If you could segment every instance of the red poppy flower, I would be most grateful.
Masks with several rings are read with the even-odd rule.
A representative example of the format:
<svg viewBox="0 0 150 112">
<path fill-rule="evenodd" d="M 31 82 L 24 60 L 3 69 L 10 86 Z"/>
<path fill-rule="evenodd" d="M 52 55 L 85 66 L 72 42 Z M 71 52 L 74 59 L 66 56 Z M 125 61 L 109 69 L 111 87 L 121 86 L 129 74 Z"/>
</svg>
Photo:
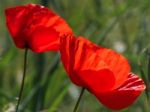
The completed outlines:
<svg viewBox="0 0 150 112">
<path fill-rule="evenodd" d="M 131 94 L 126 92 L 127 91 L 119 91 L 121 90 L 116 88 L 124 88 L 126 83 L 133 83 L 136 81 L 134 80 L 130 80 L 130 82 L 128 81 L 130 78 L 128 74 L 130 73 L 130 65 L 129 65 L 127 60 L 121 55 L 110 49 L 100 47 L 81 37 L 75 38 L 72 36 L 69 37 L 64 37 L 59 40 L 61 40 L 60 45 L 61 58 L 65 68 L 72 82 L 79 86 L 83 87 L 87 89 L 97 97 L 103 104 L 112 109 L 121 109 L 126 107 L 133 103 L 135 99 L 139 96 L 140 92 L 144 90 L 144 84 L 145 83 L 136 83 L 129 88 L 131 91 L 132 89 Z M 134 94 L 134 92 L 133 88 L 137 88 L 138 90 L 138 94 Z M 143 88 L 138 89 L 136 84 L 138 84 L 143 87 Z M 131 99 L 129 100 L 124 100 L 130 95 L 131 95 Z M 122 101 L 123 102 L 118 105 L 116 104 L 120 101 Z M 118 98 L 118 100 L 113 101 L 115 100 L 113 99 Z"/>
<path fill-rule="evenodd" d="M 28 4 L 30 5 L 16 6 L 18 7 L 9 8 L 5 10 L 6 18 L 7 25 L 11 35 L 15 43 L 18 48 L 23 48 L 27 47 L 31 49 L 36 52 L 41 52 L 53 50 L 58 50 L 59 46 L 59 39 L 61 35 L 66 34 L 72 34 L 72 31 L 65 21 L 59 16 L 52 11 L 47 8 L 43 6 L 32 4 Z"/>
<path fill-rule="evenodd" d="M 101 103 L 109 108 L 113 109 L 118 110 L 125 108 L 132 104 L 137 98 L 146 87 L 142 79 L 141 79 L 136 75 L 132 73 L 129 73 L 127 80 L 118 88 L 108 92 L 104 93 L 98 93 L 94 91 L 91 92 L 98 98 Z"/>
</svg>

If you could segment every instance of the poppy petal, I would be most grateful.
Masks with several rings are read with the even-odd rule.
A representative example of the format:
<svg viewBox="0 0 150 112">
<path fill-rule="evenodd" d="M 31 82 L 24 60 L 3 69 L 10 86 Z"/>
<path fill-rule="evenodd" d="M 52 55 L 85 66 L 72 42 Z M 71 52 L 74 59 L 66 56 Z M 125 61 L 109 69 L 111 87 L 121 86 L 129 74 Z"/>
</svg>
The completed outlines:
<svg viewBox="0 0 150 112">
<path fill-rule="evenodd" d="M 85 83 L 86 81 L 87 87 L 85 88 L 91 89 L 92 87 L 92 90 L 100 92 L 105 92 L 111 90 L 114 85 L 115 81 L 115 79 L 114 75 L 110 69 L 106 68 L 102 68 L 104 69 L 101 69 L 97 71 L 93 69 L 89 70 L 80 71 L 81 76 L 80 74 L 81 79 L 84 79 Z"/>
<path fill-rule="evenodd" d="M 95 89 L 98 92 L 104 92 L 109 91 L 120 86 L 126 79 L 130 70 L 130 67 L 127 61 L 124 57 L 117 53 L 112 50 L 106 48 L 100 47 L 96 45 L 84 38 L 80 37 L 77 38 L 71 37 L 70 38 L 64 37 L 61 42 L 60 49 L 63 64 L 72 81 L 79 86 L 83 86 L 82 87 Z M 122 67 L 119 65 L 123 63 Z M 122 68 L 125 67 L 127 68 Z"/>
<path fill-rule="evenodd" d="M 127 78 L 128 76 L 129 71 L 130 73 L 130 66 L 127 59 L 125 57 L 110 49 L 104 48 L 99 48 L 101 49 L 97 50 L 96 54 L 98 55 L 100 59 L 104 61 L 109 67 L 113 73 L 116 81 L 115 80 L 115 84 L 112 89 L 118 88 L 121 84 L 122 85 Z"/>
<path fill-rule="evenodd" d="M 61 59 L 65 69 L 70 78 L 72 82 L 79 86 L 83 86 L 84 84 L 83 82 L 77 74 L 73 69 L 75 61 L 74 56 L 75 48 L 75 44 L 76 40 L 74 36 L 68 35 L 70 36 L 64 35 L 60 40 L 60 47 Z"/>
<path fill-rule="evenodd" d="M 58 15 L 54 13 L 54 12 L 43 6 L 34 4 L 29 4 L 27 5 L 19 6 L 11 8 L 6 9 L 5 13 L 6 15 L 6 20 L 8 28 L 17 47 L 22 48 L 26 47 L 30 47 L 34 46 L 34 48 L 30 48 L 31 49 L 34 51 L 33 49 L 35 49 L 36 46 L 34 45 L 42 45 L 37 47 L 43 48 L 38 51 L 35 50 L 35 52 L 42 52 L 50 50 L 58 50 L 59 46 L 58 44 L 59 42 L 59 38 L 64 34 L 72 34 L 72 30 L 71 29 L 65 21 L 64 19 L 63 19 Z M 38 38 L 39 40 L 35 42 L 41 42 L 44 44 L 39 43 L 32 45 L 30 44 L 33 44 L 32 40 L 34 40 L 34 41 L 36 40 L 31 38 L 35 38 L 35 34 L 37 37 L 37 34 L 36 34 L 40 29 L 41 33 L 39 31 L 38 35 L 47 35 L 46 38 L 44 37 L 44 40 L 42 36 L 38 36 Z M 56 32 L 58 32 L 57 38 L 54 34 Z M 49 40 L 51 40 L 52 44 L 48 44 Z M 46 31 L 44 32 L 41 28 L 46 29 Z M 54 30 L 51 30 L 52 28 Z M 51 32 L 54 31 L 54 33 Z M 46 40 L 48 42 L 45 42 Z M 51 39 L 48 38 L 53 38 Z M 55 45 L 53 44 L 56 43 Z M 50 30 L 48 30 L 49 28 Z M 45 33 L 47 34 L 43 34 Z M 44 42 L 42 42 L 43 40 Z M 46 46 L 48 47 L 45 47 Z"/>
<path fill-rule="evenodd" d="M 143 80 L 141 79 L 136 75 L 132 73 L 131 72 L 128 76 L 127 80 L 125 81 L 123 85 L 122 85 L 118 88 L 109 92 L 103 93 L 105 94 L 94 92 L 96 91 L 91 91 L 98 99 L 102 104 L 111 109 L 118 110 L 123 109 L 129 106 L 134 103 L 134 102 L 141 93 L 146 87 Z"/>
<path fill-rule="evenodd" d="M 91 73 L 91 75 L 98 72 L 96 71 L 101 71 L 101 69 L 106 68 L 110 70 L 106 70 L 111 72 L 107 73 L 109 72 L 102 72 L 106 74 L 98 74 L 103 76 L 105 76 L 106 77 L 104 78 L 109 80 L 110 76 L 111 78 L 110 85 L 106 84 L 108 88 L 106 89 L 105 87 L 105 90 L 109 90 L 114 89 L 118 87 L 125 81 L 128 76 L 128 74 L 130 71 L 130 66 L 126 58 L 112 50 L 107 48 L 104 48 L 100 46 L 98 46 L 87 40 L 82 38 L 83 37 L 80 37 L 77 39 L 78 43 L 78 50 L 76 47 L 76 52 L 75 57 L 76 61 L 75 62 L 74 69 L 77 70 L 79 71 L 77 72 L 88 71 L 93 71 L 93 73 Z M 104 89 L 100 88 L 95 90 L 99 91 L 104 91 Z M 82 73 L 78 73 L 82 76 L 79 77 L 82 77 L 83 75 L 83 80 L 85 79 L 83 74 Z M 97 77 L 97 83 L 99 79 Z M 88 85 L 88 87 L 90 83 L 88 82 L 85 83 L 89 83 Z M 91 86 L 93 85 L 91 82 Z M 90 77 L 94 77 L 94 74 L 93 76 Z M 76 58 L 76 57 L 80 57 L 78 58 Z M 94 72 L 95 70 L 96 72 Z M 110 75 L 111 73 L 111 77 Z M 93 86 L 92 88 L 94 88 Z M 80 55 L 81 54 L 83 55 Z M 123 66 L 120 66 L 121 65 Z"/>
<path fill-rule="evenodd" d="M 31 43 L 30 41 L 29 45 L 32 50 L 32 51 L 40 53 L 41 52 L 52 51 L 52 50 L 54 51 L 59 49 L 59 41 L 58 36 L 59 38 L 59 33 L 57 32 L 53 29 L 52 28 L 38 27 L 32 34 Z M 52 36 L 51 37 L 51 38 L 48 37 Z"/>
<path fill-rule="evenodd" d="M 28 11 L 26 8 L 26 7 L 19 6 L 14 8 L 9 8 L 5 10 L 6 18 L 6 22 L 9 32 L 10 30 L 10 34 L 11 34 L 14 41 L 17 47 L 22 48 L 24 48 L 25 44 L 26 43 L 24 38 L 22 34 L 22 37 L 19 33 L 23 32 L 21 31 L 23 26 L 24 26 L 25 21 Z M 20 35 L 20 37 L 17 36 Z"/>
</svg>

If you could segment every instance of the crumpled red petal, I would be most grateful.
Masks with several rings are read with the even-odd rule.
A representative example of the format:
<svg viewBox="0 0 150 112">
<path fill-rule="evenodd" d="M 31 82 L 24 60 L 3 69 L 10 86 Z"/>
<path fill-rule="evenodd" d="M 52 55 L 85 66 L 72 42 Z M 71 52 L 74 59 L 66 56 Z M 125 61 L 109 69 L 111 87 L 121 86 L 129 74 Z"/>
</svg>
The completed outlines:
<svg viewBox="0 0 150 112">
<path fill-rule="evenodd" d="M 128 76 L 127 80 L 118 88 L 117 89 L 101 94 L 103 93 L 98 93 L 94 91 L 90 90 L 98 99 L 102 104 L 111 109 L 118 110 L 123 109 L 129 106 L 134 103 L 137 98 L 146 87 L 143 80 L 141 79 L 136 75 L 132 73 L 131 72 Z"/>
<path fill-rule="evenodd" d="M 11 8 L 6 9 L 5 11 L 6 17 L 6 21 L 8 28 L 17 47 L 22 48 L 26 47 L 27 46 L 31 49 L 36 52 L 42 52 L 47 51 L 50 49 L 54 50 L 58 50 L 59 46 L 60 45 L 53 45 L 56 43 L 58 44 L 60 36 L 64 34 L 72 34 L 72 30 L 71 29 L 63 19 L 52 11 L 45 7 L 40 5 L 30 4 L 27 5 L 19 6 Z M 37 44 L 42 46 L 35 46 L 32 41 L 33 39 L 34 41 L 36 40 L 31 38 L 35 38 L 35 35 L 39 35 L 38 38 L 42 41 L 36 41 L 38 42 Z M 46 29 L 46 31 L 41 31 L 41 34 L 40 35 L 39 29 L 41 30 L 41 28 Z M 55 34 L 57 31 L 58 33 L 56 37 L 56 35 L 54 36 L 52 32 L 53 30 Z M 52 46 L 48 45 L 47 44 L 47 43 L 51 43 Z M 35 49 L 31 48 L 34 47 L 33 46 L 37 48 Z"/>
<path fill-rule="evenodd" d="M 61 59 L 65 69 L 70 78 L 72 82 L 79 86 L 83 86 L 84 84 L 84 83 L 76 73 L 77 72 L 73 70 L 74 65 L 75 61 L 74 57 L 75 49 L 75 44 L 76 40 L 75 37 L 71 36 L 73 35 L 66 36 L 68 35 L 64 35 L 60 40 L 60 47 Z"/>
<path fill-rule="evenodd" d="M 112 50 L 106 48 L 100 47 L 85 39 L 81 37 L 76 38 L 69 36 L 71 37 L 67 37 L 61 38 L 60 50 L 61 54 L 62 61 L 66 70 L 69 75 L 70 79 L 76 84 L 83 87 L 87 88 L 91 88 L 98 92 L 104 92 L 109 91 L 120 86 L 126 79 L 130 71 L 130 67 L 127 60 L 124 57 L 117 53 Z"/>
</svg>

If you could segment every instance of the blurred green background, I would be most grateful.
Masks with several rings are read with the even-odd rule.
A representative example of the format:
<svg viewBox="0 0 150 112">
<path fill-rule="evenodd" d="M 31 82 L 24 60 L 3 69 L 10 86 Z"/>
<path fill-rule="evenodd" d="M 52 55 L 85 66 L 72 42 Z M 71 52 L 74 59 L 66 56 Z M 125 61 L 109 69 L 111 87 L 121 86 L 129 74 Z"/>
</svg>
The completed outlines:
<svg viewBox="0 0 150 112">
<path fill-rule="evenodd" d="M 17 101 L 16 99 L 19 93 L 21 82 L 22 75 L 23 61 L 24 50 L 17 49 L 13 43 L 9 33 L 6 27 L 5 20 L 4 10 L 8 7 L 12 7 L 17 5 L 21 5 L 31 3 L 36 3 L 44 5 L 52 9 L 64 18 L 65 18 L 74 31 L 75 35 L 81 35 L 100 45 L 113 49 L 125 55 L 128 59 L 132 67 L 132 71 L 137 74 L 144 79 L 148 87 L 146 91 L 139 97 L 135 103 L 128 108 L 119 112 L 150 112 L 149 92 L 150 72 L 150 6 L 150 0 L 0 0 L 0 45 L 0 112 L 11 112 L 15 107 Z M 21 103 L 21 110 L 25 112 L 72 112 L 75 104 L 80 93 L 80 88 L 72 84 L 68 78 L 64 69 L 59 59 L 59 54 L 52 52 L 45 53 L 41 54 L 37 54 L 29 51 L 27 69 L 27 73 L 23 95 Z M 78 112 L 116 112 L 106 108 L 98 102 L 98 101 L 93 95 L 86 91 L 80 103 Z"/>
</svg>

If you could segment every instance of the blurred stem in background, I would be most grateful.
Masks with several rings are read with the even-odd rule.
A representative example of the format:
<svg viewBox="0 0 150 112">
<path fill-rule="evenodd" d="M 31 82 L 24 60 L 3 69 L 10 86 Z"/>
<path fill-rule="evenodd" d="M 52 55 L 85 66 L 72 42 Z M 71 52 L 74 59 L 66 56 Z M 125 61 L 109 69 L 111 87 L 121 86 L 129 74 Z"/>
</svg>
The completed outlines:
<svg viewBox="0 0 150 112">
<path fill-rule="evenodd" d="M 32 96 L 34 96 L 33 99 L 33 105 L 32 110 L 35 111 L 43 110 L 44 109 L 45 99 L 46 94 L 49 86 L 49 84 L 51 81 L 51 79 L 54 73 L 58 66 L 60 61 L 59 60 L 60 56 L 59 58 L 59 54 L 56 55 L 54 60 L 51 64 L 51 65 L 48 72 L 44 75 L 44 67 L 45 69 L 44 64 L 45 64 L 44 61 L 45 59 L 44 54 L 40 54 L 40 55 L 38 54 L 36 62 L 37 68 L 36 66 L 37 71 L 35 75 L 34 83 L 33 88 L 34 86 L 34 90 L 36 90 L 36 93 Z"/>
<path fill-rule="evenodd" d="M 60 60 L 60 58 L 59 53 L 55 55 L 55 58 L 52 64 L 51 63 L 51 68 L 50 66 L 49 70 L 46 75 L 47 79 L 46 77 L 44 84 L 42 85 L 43 89 L 42 93 L 43 92 L 42 96 L 43 94 L 43 98 L 41 102 L 42 103 L 44 104 L 45 102 L 45 98 L 47 90 L 48 90 L 49 84 L 55 71 L 58 67 Z"/>
<path fill-rule="evenodd" d="M 35 59 L 35 70 L 36 70 L 33 80 L 33 88 L 42 81 L 44 74 L 44 70 L 45 66 L 44 68 L 45 62 L 45 55 L 43 54 L 36 54 L 38 55 L 34 55 Z M 33 98 L 33 105 L 32 109 L 34 109 L 31 111 L 35 111 L 33 112 L 41 110 L 43 108 L 43 104 L 41 104 L 42 96 L 43 88 L 41 87 L 39 87 L 36 93 Z"/>
<path fill-rule="evenodd" d="M 113 1 L 114 9 L 116 14 L 117 20 L 118 18 L 119 27 L 121 35 L 121 36 L 123 40 L 127 46 L 127 50 L 128 49 L 127 51 L 130 53 L 131 53 L 132 46 L 131 48 L 130 43 L 128 37 L 129 37 L 126 26 L 125 21 L 125 17 L 124 19 L 123 15 L 121 15 L 119 11 L 120 11 L 119 8 L 119 3 L 118 2 L 120 1 L 114 0 Z"/>
<path fill-rule="evenodd" d="M 147 100 L 149 103 L 150 105 L 150 97 L 149 93 L 150 89 L 150 53 L 149 49 L 150 49 L 148 46 L 147 48 L 145 48 L 139 53 L 138 58 L 138 63 L 139 69 L 141 76 L 144 81 L 146 85 L 146 89 L 145 92 L 147 99 Z M 143 71 L 145 70 L 143 67 L 143 63 L 141 59 L 142 55 L 143 56 L 146 58 L 147 56 L 147 63 L 148 61 L 147 66 L 147 72 Z"/>
</svg>

